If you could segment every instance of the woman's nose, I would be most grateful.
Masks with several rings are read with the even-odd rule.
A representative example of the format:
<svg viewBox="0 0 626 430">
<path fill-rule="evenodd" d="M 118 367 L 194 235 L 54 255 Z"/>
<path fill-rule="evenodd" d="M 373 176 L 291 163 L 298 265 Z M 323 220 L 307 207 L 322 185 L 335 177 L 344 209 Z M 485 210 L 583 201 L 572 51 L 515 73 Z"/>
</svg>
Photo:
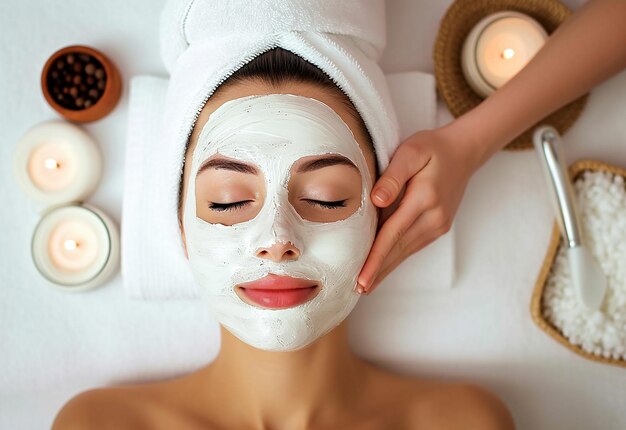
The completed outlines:
<svg viewBox="0 0 626 430">
<path fill-rule="evenodd" d="M 256 252 L 256 257 L 261 258 L 269 259 L 275 262 L 294 260 L 298 259 L 300 255 L 300 250 L 294 245 L 290 242 L 282 243 L 284 242 L 275 242 L 272 246 L 268 247 L 260 247 Z"/>
</svg>

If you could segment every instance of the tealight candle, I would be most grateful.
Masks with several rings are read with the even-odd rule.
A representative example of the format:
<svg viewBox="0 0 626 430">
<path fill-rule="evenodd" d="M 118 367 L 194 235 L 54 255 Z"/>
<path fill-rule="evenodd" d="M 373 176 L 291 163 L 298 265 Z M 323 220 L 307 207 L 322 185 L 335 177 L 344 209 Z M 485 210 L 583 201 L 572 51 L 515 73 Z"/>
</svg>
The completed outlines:
<svg viewBox="0 0 626 430">
<path fill-rule="evenodd" d="M 82 291 L 98 287 L 117 270 L 120 255 L 119 234 L 117 226 L 107 215 L 93 206 L 84 204 L 55 207 L 44 213 L 34 232 L 31 245 L 32 257 L 35 265 L 41 275 L 56 286 L 66 291 Z"/>
<path fill-rule="evenodd" d="M 470 86 L 481 96 L 487 97 L 501 87 L 522 69 L 541 48 L 548 38 L 548 34 L 538 22 L 527 15 L 514 11 L 502 11 L 487 16 L 477 23 L 466 38 L 464 43 L 461 62 L 464 75 Z"/>
<path fill-rule="evenodd" d="M 32 198 L 48 205 L 55 205 L 81 201 L 91 194 L 100 180 L 102 169 L 102 159 L 97 145 L 93 138 L 78 126 L 68 122 L 59 120 L 54 120 L 35 125 L 26 132 L 19 141 L 14 154 L 14 173 L 21 188 Z"/>
</svg>

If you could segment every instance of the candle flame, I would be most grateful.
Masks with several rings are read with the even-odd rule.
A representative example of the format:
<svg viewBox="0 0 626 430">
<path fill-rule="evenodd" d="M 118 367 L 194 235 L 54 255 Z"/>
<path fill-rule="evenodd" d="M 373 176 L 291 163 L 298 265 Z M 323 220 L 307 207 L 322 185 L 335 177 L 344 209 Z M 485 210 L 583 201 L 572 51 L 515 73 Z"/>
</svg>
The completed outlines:
<svg viewBox="0 0 626 430">
<path fill-rule="evenodd" d="M 515 54 L 515 52 L 514 50 L 510 48 L 507 48 L 503 50 L 501 55 L 503 59 L 508 59 L 512 58 Z"/>
<path fill-rule="evenodd" d="M 56 160 L 51 158 L 47 158 L 44 163 L 45 167 L 51 170 L 59 168 L 60 166 L 59 162 Z"/>
<path fill-rule="evenodd" d="M 79 245 L 79 243 L 74 240 L 69 239 L 71 240 L 67 240 L 64 242 L 64 246 L 66 250 L 71 251 L 75 250 Z"/>
</svg>

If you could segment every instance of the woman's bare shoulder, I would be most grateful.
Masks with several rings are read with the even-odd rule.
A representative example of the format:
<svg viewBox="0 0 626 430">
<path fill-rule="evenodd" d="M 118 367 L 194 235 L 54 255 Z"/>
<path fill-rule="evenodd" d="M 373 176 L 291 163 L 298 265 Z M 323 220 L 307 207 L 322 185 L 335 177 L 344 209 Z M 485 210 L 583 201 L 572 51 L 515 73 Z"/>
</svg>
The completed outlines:
<svg viewBox="0 0 626 430">
<path fill-rule="evenodd" d="M 368 398 L 373 402 L 366 406 L 371 409 L 381 406 L 387 410 L 396 409 L 395 416 L 401 415 L 404 429 L 423 428 L 447 430 L 454 429 L 499 430 L 515 430 L 513 418 L 503 401 L 487 389 L 472 383 L 461 381 L 452 382 L 400 374 L 377 368 L 372 368 Z"/>
<path fill-rule="evenodd" d="M 164 399 L 163 393 L 172 391 L 173 386 L 168 390 L 164 390 L 168 382 L 150 383 L 98 388 L 87 390 L 71 398 L 60 410 L 55 417 L 51 430 L 106 430 L 113 429 L 117 430 L 130 429 L 134 430 L 167 428 L 188 429 L 202 428 L 194 420 L 182 411 L 176 409 L 171 402 Z"/>
<path fill-rule="evenodd" d="M 143 428 L 141 421 L 141 406 L 137 399 L 129 395 L 128 391 L 114 387 L 91 389 L 78 394 L 65 403 L 54 419 L 51 430 L 112 429 Z"/>
<path fill-rule="evenodd" d="M 418 384 L 415 391 L 415 395 L 410 403 L 408 414 L 409 419 L 416 428 L 435 428 L 444 430 L 461 429 L 502 430 L 515 430 L 513 417 L 504 402 L 497 396 L 486 388 L 467 382 L 429 382 L 426 390 Z"/>
</svg>

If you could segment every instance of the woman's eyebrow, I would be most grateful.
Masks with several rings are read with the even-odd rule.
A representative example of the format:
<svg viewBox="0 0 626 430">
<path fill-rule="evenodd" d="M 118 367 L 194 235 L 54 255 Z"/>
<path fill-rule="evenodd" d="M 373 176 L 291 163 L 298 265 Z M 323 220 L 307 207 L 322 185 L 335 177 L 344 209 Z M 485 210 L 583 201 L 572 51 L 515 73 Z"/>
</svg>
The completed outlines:
<svg viewBox="0 0 626 430">
<path fill-rule="evenodd" d="M 351 160 L 341 155 L 333 154 L 334 155 L 329 155 L 322 158 L 315 159 L 302 164 L 296 171 L 296 173 L 308 172 L 314 170 L 334 165 L 345 165 L 349 166 L 353 168 L 358 172 L 360 171 L 358 169 Z"/>
<path fill-rule="evenodd" d="M 255 167 L 238 161 L 216 158 L 218 159 L 211 159 L 202 164 L 197 173 L 197 175 L 210 168 L 219 169 L 229 170 L 244 173 L 252 174 L 257 175 L 258 171 Z"/>
</svg>

